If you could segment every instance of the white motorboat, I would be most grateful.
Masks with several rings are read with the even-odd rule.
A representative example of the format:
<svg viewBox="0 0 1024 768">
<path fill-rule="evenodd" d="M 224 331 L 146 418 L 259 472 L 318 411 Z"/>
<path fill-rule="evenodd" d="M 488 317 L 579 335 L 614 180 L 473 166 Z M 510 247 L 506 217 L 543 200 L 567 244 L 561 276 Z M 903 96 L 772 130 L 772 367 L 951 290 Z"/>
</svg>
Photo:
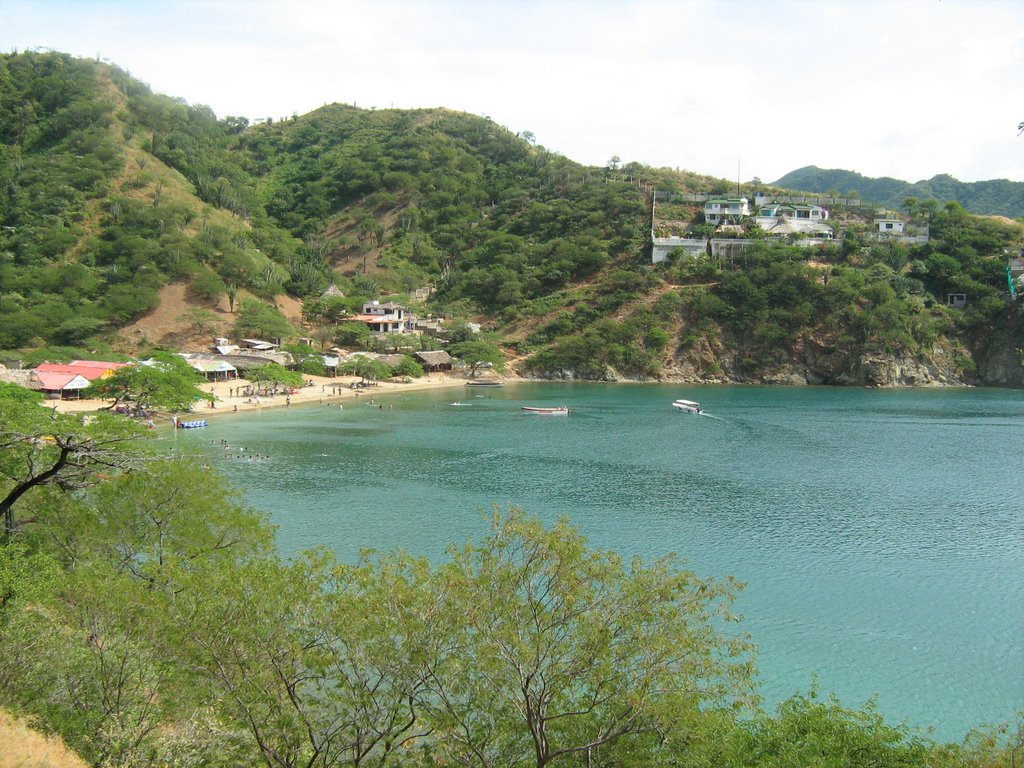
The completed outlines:
<svg viewBox="0 0 1024 768">
<path fill-rule="evenodd" d="M 699 402 L 682 399 L 677 399 L 672 404 L 673 408 L 679 411 L 687 413 L 702 413 L 703 410 Z"/>
</svg>

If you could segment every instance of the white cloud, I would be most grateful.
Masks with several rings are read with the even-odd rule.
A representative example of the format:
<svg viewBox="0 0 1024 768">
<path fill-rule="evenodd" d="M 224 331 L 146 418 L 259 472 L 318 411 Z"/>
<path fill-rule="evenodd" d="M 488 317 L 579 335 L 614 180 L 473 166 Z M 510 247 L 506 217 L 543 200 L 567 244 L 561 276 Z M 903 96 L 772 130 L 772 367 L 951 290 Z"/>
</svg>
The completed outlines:
<svg viewBox="0 0 1024 768">
<path fill-rule="evenodd" d="M 740 160 L 742 176 L 771 180 L 808 163 L 915 180 L 946 172 L 965 180 L 999 177 L 1024 179 L 1024 140 L 1017 140 L 1015 126 L 1024 116 L 1024 4 L 1007 0 L 780 0 L 770 3 L 735 0 L 577 1 L 367 0 L 244 0 L 188 1 L 68 0 L 44 3 L 7 0 L 0 8 L 0 50 L 45 46 L 84 56 L 103 55 L 163 93 L 211 106 L 218 115 L 285 116 L 337 101 L 380 107 L 448 107 L 488 116 L 515 131 L 532 130 L 540 143 L 583 163 L 602 164 L 611 156 L 733 178 Z"/>
</svg>

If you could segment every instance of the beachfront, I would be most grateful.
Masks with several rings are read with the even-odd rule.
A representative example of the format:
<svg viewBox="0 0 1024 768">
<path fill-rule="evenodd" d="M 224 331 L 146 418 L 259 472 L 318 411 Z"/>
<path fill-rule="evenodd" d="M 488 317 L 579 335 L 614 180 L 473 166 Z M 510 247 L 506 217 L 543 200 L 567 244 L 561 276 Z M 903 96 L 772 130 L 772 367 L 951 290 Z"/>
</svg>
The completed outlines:
<svg viewBox="0 0 1024 768">
<path fill-rule="evenodd" d="M 386 401 L 388 396 L 413 391 L 466 386 L 466 378 L 436 373 L 406 382 L 384 381 L 355 389 L 352 385 L 363 381 L 357 376 L 341 376 L 337 377 L 305 376 L 306 382 L 313 382 L 286 394 L 287 389 L 272 397 L 245 396 L 246 388 L 254 385 L 246 379 L 238 378 L 201 384 L 201 389 L 214 395 L 215 399 L 211 407 L 204 403 L 197 403 L 191 414 L 202 418 L 269 408 L 287 407 L 313 403 L 342 402 L 351 399 L 370 399 Z M 111 400 L 82 399 L 47 401 L 47 405 L 65 413 L 95 411 L 109 405 Z M 167 414 L 161 418 L 170 421 L 171 415 Z"/>
</svg>

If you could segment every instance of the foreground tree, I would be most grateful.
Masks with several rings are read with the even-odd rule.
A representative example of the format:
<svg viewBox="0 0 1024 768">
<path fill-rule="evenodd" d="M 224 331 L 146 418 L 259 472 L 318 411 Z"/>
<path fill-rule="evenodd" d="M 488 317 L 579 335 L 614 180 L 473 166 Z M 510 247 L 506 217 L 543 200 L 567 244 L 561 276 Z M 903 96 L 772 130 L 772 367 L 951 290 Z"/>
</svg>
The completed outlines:
<svg viewBox="0 0 1024 768">
<path fill-rule="evenodd" d="M 385 765 L 412 752 L 431 729 L 419 716 L 423 678 L 419 671 L 434 657 L 429 612 L 436 603 L 429 591 L 429 568 L 426 564 L 337 567 L 330 555 L 314 553 L 289 564 L 270 557 L 198 577 L 177 601 L 185 642 L 194 649 L 194 663 L 210 687 L 210 699 L 217 702 L 222 718 L 247 732 L 266 765 L 280 768 Z"/>
<path fill-rule="evenodd" d="M 0 398 L 0 513 L 3 517 L 5 537 L 10 538 L 15 530 L 15 506 L 36 489 L 52 486 L 68 491 L 90 487 L 107 478 L 138 469 L 147 461 L 138 444 L 146 432 L 141 426 L 121 417 L 101 413 L 84 419 L 81 415 L 65 414 L 15 400 Z"/>
<path fill-rule="evenodd" d="M 913 734 L 904 726 L 887 725 L 870 702 L 860 710 L 846 709 L 832 696 L 824 697 L 813 687 L 807 695 L 796 695 L 779 705 L 777 716 L 762 714 L 738 726 L 733 739 L 726 740 L 725 754 L 716 755 L 713 763 L 738 768 L 757 768 L 764 765 L 779 768 L 802 768 L 806 766 L 832 766 L 906 768 L 921 766 L 962 766 L 971 764 L 959 750 L 950 746 L 942 747 Z"/>
<path fill-rule="evenodd" d="M 549 529 L 515 508 L 506 516 L 495 514 L 492 534 L 480 545 L 471 544 L 452 552 L 453 562 L 438 572 L 450 622 L 446 631 L 454 639 L 449 653 L 432 676 L 434 717 L 455 763 L 493 768 L 530 763 L 542 768 L 559 759 L 606 766 L 625 750 L 634 754 L 647 753 L 690 737 L 712 710 L 730 711 L 753 701 L 751 648 L 744 638 L 725 633 L 737 584 L 700 579 L 668 557 L 647 566 L 637 560 L 626 566 L 614 552 L 590 550 L 584 537 L 564 519 Z"/>
</svg>

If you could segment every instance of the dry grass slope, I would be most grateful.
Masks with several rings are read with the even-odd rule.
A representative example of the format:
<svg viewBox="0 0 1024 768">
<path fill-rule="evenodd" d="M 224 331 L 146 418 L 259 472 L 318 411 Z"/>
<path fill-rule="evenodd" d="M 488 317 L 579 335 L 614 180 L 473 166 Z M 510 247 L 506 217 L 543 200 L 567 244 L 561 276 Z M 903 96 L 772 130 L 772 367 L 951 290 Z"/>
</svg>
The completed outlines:
<svg viewBox="0 0 1024 768">
<path fill-rule="evenodd" d="M 25 721 L 16 718 L 4 710 L 0 710 L 0 768 L 88 768 L 88 764 L 64 745 L 60 737 L 46 736 L 31 728 Z"/>
</svg>

